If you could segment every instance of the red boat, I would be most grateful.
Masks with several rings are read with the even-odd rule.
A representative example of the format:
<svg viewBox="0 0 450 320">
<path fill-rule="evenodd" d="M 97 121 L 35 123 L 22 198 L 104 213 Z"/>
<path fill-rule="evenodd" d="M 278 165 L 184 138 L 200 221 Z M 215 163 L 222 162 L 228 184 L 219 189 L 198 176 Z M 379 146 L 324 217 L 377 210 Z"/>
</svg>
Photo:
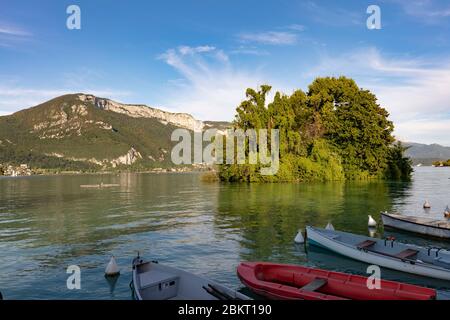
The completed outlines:
<svg viewBox="0 0 450 320">
<path fill-rule="evenodd" d="M 256 262 L 252 263 L 241 263 L 237 269 L 237 273 L 242 283 L 257 294 L 270 299 L 281 300 L 402 300 L 432 300 L 436 299 L 436 290 L 397 282 L 381 280 L 381 289 L 369 289 L 367 285 L 367 277 L 317 269 L 300 266 Z"/>
</svg>

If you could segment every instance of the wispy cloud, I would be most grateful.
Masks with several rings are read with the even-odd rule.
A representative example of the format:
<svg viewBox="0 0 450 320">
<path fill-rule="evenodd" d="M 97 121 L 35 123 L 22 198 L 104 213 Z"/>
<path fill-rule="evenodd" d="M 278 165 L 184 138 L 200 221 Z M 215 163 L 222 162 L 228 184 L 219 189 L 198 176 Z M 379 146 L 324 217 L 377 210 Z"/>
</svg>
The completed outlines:
<svg viewBox="0 0 450 320">
<path fill-rule="evenodd" d="M 16 46 L 20 42 L 27 40 L 29 40 L 32 35 L 29 31 L 26 30 L 13 25 L 8 24 L 0 22 L 0 47 L 8 48 L 12 48 Z"/>
<path fill-rule="evenodd" d="M 434 0 L 422 0 L 418 1 L 400 0 L 392 0 L 396 3 L 400 5 L 405 13 L 412 16 L 420 18 L 424 21 L 430 23 L 436 23 L 443 18 L 450 18 L 450 6 L 447 2 L 445 3 Z"/>
<path fill-rule="evenodd" d="M 341 27 L 358 25 L 362 25 L 366 23 L 367 16 L 365 14 L 365 10 L 352 10 L 341 7 L 338 7 L 319 4 L 315 1 L 307 1 L 301 2 L 302 9 L 306 12 L 311 19 L 317 23 L 329 26 L 337 27 Z"/>
<path fill-rule="evenodd" d="M 446 127 L 436 123 L 448 123 L 450 119 L 450 65 L 450 59 L 441 59 L 439 63 L 431 62 L 426 59 L 413 59 L 394 57 L 385 57 L 376 48 L 364 48 L 351 53 L 348 52 L 337 57 L 323 57 L 320 65 L 310 71 L 310 75 L 333 75 L 337 76 L 346 75 L 355 78 L 360 85 L 374 92 L 382 105 L 388 109 L 396 126 L 396 133 L 399 137 L 406 138 L 411 141 L 423 142 L 438 141 L 450 146 L 450 136 Z"/>
<path fill-rule="evenodd" d="M 304 25 L 296 24 L 292 24 L 286 27 L 290 30 L 302 32 L 306 30 L 306 27 Z"/>
<path fill-rule="evenodd" d="M 17 28 L 17 27 L 2 25 L 0 23 L 0 34 L 4 35 L 17 36 L 29 36 L 32 34 L 27 31 L 20 29 Z"/>
<path fill-rule="evenodd" d="M 256 46 L 240 45 L 240 46 L 230 51 L 230 54 L 237 54 L 250 55 L 261 56 L 265 56 L 269 55 L 269 52 L 266 50 L 259 48 Z"/>
<path fill-rule="evenodd" d="M 255 43 L 269 45 L 292 45 L 297 43 L 298 37 L 296 33 L 284 31 L 267 31 L 269 32 L 245 33 L 241 33 L 238 37 L 241 42 L 248 43 Z"/>
<path fill-rule="evenodd" d="M 169 107 L 173 111 L 190 113 L 200 119 L 207 120 L 232 120 L 235 113 L 235 109 L 238 105 L 245 97 L 245 89 L 249 87 L 255 87 L 262 84 L 268 83 L 267 78 L 258 70 L 247 70 L 241 67 L 234 66 L 224 51 L 217 49 L 185 55 L 180 48 L 168 50 L 163 54 L 159 58 L 172 67 L 180 74 L 182 78 L 170 83 L 168 90 L 168 98 L 162 102 L 165 107 Z"/>
</svg>

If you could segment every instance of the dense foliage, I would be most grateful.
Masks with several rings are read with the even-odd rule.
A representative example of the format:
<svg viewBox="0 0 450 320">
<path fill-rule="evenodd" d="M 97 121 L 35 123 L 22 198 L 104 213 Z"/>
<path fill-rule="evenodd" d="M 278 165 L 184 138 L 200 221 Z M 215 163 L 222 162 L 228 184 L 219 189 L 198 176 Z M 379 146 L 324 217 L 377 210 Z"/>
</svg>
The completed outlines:
<svg viewBox="0 0 450 320">
<path fill-rule="evenodd" d="M 6 166 L 6 164 L 16 166 L 23 164 L 30 165 L 31 168 L 36 169 L 57 169 L 63 171 L 96 171 L 100 169 L 97 165 L 91 163 L 85 162 L 68 160 L 61 158 L 49 156 L 27 150 L 16 148 L 17 149 L 9 148 L 4 148 L 0 147 L 0 163 Z M 4 174 L 5 168 L 0 168 L 0 175 Z"/>
<path fill-rule="evenodd" d="M 278 129 L 280 133 L 280 167 L 276 176 L 263 176 L 259 174 L 260 165 L 221 165 L 219 174 L 222 181 L 307 181 L 316 180 L 327 181 L 334 180 L 378 178 L 409 179 L 412 170 L 410 160 L 404 157 L 404 147 L 394 144 L 393 123 L 388 119 L 389 113 L 378 104 L 376 96 L 367 90 L 359 88 L 353 80 L 345 77 L 335 78 L 317 78 L 309 87 L 308 93 L 298 89 L 291 95 L 276 93 L 272 102 L 266 105 L 266 98 L 272 87 L 265 85 L 258 90 L 247 89 L 247 99 L 239 105 L 233 127 L 243 129 Z"/>
<path fill-rule="evenodd" d="M 437 161 L 433 162 L 433 165 L 437 167 L 442 167 L 440 166 L 446 167 L 450 167 L 450 159 L 446 161 Z"/>
</svg>

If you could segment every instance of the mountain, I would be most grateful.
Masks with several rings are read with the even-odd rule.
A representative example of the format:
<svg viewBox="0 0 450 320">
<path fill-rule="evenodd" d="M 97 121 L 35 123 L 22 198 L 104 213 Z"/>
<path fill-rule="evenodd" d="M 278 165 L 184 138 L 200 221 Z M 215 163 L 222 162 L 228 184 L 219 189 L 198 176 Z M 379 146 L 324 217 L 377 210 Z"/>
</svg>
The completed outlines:
<svg viewBox="0 0 450 320">
<path fill-rule="evenodd" d="M 9 164 L 14 165 L 27 164 L 33 168 L 75 170 L 96 170 L 113 168 L 132 167 L 138 169 L 164 167 L 171 167 L 170 153 L 174 143 L 170 138 L 173 131 L 178 128 L 185 128 L 193 131 L 216 126 L 214 122 L 203 123 L 188 114 L 180 113 L 172 113 L 142 105 L 134 105 L 124 104 L 87 94 L 80 93 L 61 96 L 39 105 L 16 113 L 12 115 L 0 117 L 0 164 Z M 223 123 L 217 123 L 218 128 Z"/>
<path fill-rule="evenodd" d="M 415 165 L 421 163 L 425 165 L 431 165 L 433 161 L 445 160 L 450 159 L 450 147 L 446 147 L 441 145 L 435 144 L 428 145 L 424 144 L 415 143 L 409 142 L 402 142 L 408 149 L 405 154 L 412 159 Z"/>
</svg>

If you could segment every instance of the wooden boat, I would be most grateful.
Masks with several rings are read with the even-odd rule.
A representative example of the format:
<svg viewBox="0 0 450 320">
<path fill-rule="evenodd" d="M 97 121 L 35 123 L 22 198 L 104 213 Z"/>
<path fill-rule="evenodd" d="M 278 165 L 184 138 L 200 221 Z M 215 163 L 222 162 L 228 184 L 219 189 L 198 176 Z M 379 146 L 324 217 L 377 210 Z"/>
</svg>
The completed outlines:
<svg viewBox="0 0 450 320">
<path fill-rule="evenodd" d="M 159 264 L 156 262 L 144 262 L 139 256 L 134 259 L 132 264 L 133 272 L 132 284 L 134 295 L 137 300 L 250 300 L 250 298 L 240 293 L 215 282 L 207 279 L 179 269 Z"/>
<path fill-rule="evenodd" d="M 378 239 L 344 232 L 327 230 L 311 227 L 307 227 L 307 239 L 309 244 L 319 246 L 327 249 L 347 257 L 367 263 L 372 265 L 376 265 L 404 272 L 445 280 L 450 280 L 450 251 L 434 247 L 426 248 L 398 242 L 394 240 Z"/>
<path fill-rule="evenodd" d="M 386 213 L 381 213 L 383 224 L 390 227 L 398 229 L 430 236 L 448 239 L 450 239 L 450 221 L 445 221 L 420 217 L 405 216 Z"/>
<path fill-rule="evenodd" d="M 381 280 L 381 289 L 377 290 L 370 290 L 367 285 L 368 278 L 366 277 L 293 265 L 288 265 L 257 262 L 246 262 L 240 264 L 237 269 L 237 273 L 242 283 L 257 294 L 270 299 L 297 300 L 340 300 L 344 299 L 359 300 L 427 300 L 436 299 L 436 290 L 392 281 Z"/>
</svg>

